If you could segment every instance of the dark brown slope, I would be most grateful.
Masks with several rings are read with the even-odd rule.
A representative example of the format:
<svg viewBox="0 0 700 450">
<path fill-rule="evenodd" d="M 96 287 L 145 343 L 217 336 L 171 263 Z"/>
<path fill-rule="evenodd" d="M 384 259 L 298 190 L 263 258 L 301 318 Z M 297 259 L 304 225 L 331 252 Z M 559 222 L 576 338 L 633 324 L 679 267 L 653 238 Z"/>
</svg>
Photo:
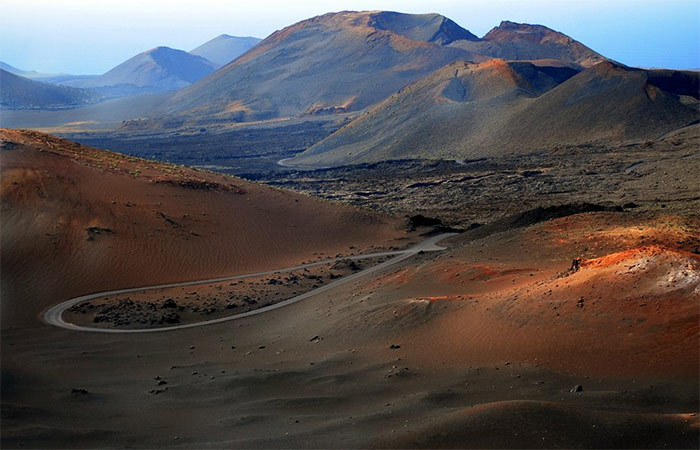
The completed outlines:
<svg viewBox="0 0 700 450">
<path fill-rule="evenodd" d="M 603 62 L 564 81 L 572 73 L 570 69 L 538 66 L 528 63 L 495 60 L 477 65 L 455 63 L 406 88 L 377 107 L 344 127 L 289 162 L 293 164 L 331 166 L 362 162 L 409 158 L 467 158 L 528 152 L 565 145 L 595 142 L 614 143 L 654 139 L 665 133 L 689 124 L 698 118 L 698 74 L 692 72 L 645 70 L 634 69 L 610 62 Z"/>
<path fill-rule="evenodd" d="M 480 40 L 468 41 L 458 41 L 451 45 L 487 56 L 511 60 L 522 60 L 555 59 L 574 66 L 583 67 L 589 67 L 607 59 L 581 43 L 562 33 L 541 25 L 534 25 L 503 21 L 499 26 L 494 28 Z"/>
<path fill-rule="evenodd" d="M 178 115 L 182 120 L 193 122 L 246 121 L 307 114 L 322 114 L 359 110 L 382 100 L 406 85 L 456 59 L 481 60 L 485 59 L 465 50 L 441 45 L 457 40 L 476 39 L 473 35 L 445 17 L 434 14 L 414 15 L 386 12 L 339 12 L 311 18 L 274 33 L 249 52 L 207 78 L 178 92 L 166 106 L 163 113 Z"/>
<path fill-rule="evenodd" d="M 92 90 L 74 88 L 35 81 L 0 69 L 0 106 L 13 109 L 45 109 L 75 107 L 96 101 L 100 97 Z"/>
<path fill-rule="evenodd" d="M 36 317 L 42 309 L 76 295 L 117 288 L 144 286 L 167 282 L 204 279 L 231 274 L 286 267 L 320 256 L 348 252 L 351 245 L 359 251 L 375 244 L 383 245 L 402 235 L 393 219 L 267 187 L 235 178 L 89 148 L 44 134 L 28 131 L 0 130 L 2 172 L 0 197 L 1 211 L 2 326 L 22 324 L 38 325 Z"/>
</svg>

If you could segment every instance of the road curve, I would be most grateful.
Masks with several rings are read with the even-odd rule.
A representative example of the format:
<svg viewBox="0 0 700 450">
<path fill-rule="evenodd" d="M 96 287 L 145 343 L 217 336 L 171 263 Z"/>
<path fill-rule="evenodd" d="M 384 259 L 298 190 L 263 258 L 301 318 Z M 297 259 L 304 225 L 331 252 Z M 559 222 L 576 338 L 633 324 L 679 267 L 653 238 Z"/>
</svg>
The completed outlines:
<svg viewBox="0 0 700 450">
<path fill-rule="evenodd" d="M 327 169 L 331 166 L 306 165 L 302 165 L 290 164 L 288 161 L 294 160 L 294 157 L 290 157 L 288 158 L 284 158 L 277 161 L 277 165 L 287 168 L 299 170 L 312 170 Z"/>
<path fill-rule="evenodd" d="M 220 323 L 259 314 L 289 305 L 334 288 L 340 285 L 367 275 L 395 264 L 421 252 L 440 251 L 446 249 L 435 244 L 440 241 L 458 233 L 444 233 L 427 239 L 406 250 L 381 252 L 337 258 L 268 271 L 204 280 L 172 283 L 153 286 L 122 289 L 95 293 L 73 298 L 60 303 L 51 307 L 44 312 L 43 318 L 46 323 L 54 326 L 70 330 L 106 333 L 146 333 L 172 331 L 182 329 L 198 327 Z M 76 304 L 96 298 L 133 292 L 194 285 L 276 274 L 330 263 L 346 259 L 357 260 L 367 259 L 382 256 L 395 256 L 389 260 L 364 270 L 341 278 L 328 284 L 275 304 L 254 310 L 239 314 L 192 323 L 165 327 L 136 329 L 97 328 L 77 325 L 67 322 L 63 318 L 64 311 Z"/>
</svg>

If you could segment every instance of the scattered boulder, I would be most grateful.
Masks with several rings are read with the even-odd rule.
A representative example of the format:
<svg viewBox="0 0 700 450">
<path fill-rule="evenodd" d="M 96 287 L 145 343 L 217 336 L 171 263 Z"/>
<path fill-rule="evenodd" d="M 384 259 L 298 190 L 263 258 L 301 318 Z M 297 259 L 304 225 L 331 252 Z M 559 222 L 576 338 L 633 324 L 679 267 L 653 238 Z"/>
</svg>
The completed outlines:
<svg viewBox="0 0 700 450">
<path fill-rule="evenodd" d="M 94 226 L 90 226 L 90 227 L 85 228 L 85 230 L 87 234 L 87 240 L 90 241 L 94 241 L 97 235 L 101 235 L 106 234 L 113 233 L 113 230 L 106 228 Z"/>
<path fill-rule="evenodd" d="M 172 299 L 168 299 L 163 303 L 162 308 L 166 308 L 170 309 L 177 308 L 178 306 L 176 302 L 171 298 Z"/>
<path fill-rule="evenodd" d="M 333 270 L 350 270 L 355 272 L 363 269 L 355 262 L 351 259 L 347 258 L 348 259 L 343 259 L 335 263 L 331 268 Z M 312 276 L 306 278 L 316 278 Z"/>
<path fill-rule="evenodd" d="M 572 273 L 577 272 L 580 268 L 582 260 L 581 258 L 574 258 L 572 261 L 571 268 L 570 266 L 569 272 Z"/>
<path fill-rule="evenodd" d="M 420 227 L 428 227 L 439 226 L 444 225 L 440 219 L 427 217 L 419 214 L 409 217 L 408 222 L 408 227 L 410 231 L 413 231 Z"/>
<path fill-rule="evenodd" d="M 576 393 L 581 392 L 583 391 L 583 387 L 580 385 L 576 385 L 569 391 L 572 393 Z"/>
</svg>

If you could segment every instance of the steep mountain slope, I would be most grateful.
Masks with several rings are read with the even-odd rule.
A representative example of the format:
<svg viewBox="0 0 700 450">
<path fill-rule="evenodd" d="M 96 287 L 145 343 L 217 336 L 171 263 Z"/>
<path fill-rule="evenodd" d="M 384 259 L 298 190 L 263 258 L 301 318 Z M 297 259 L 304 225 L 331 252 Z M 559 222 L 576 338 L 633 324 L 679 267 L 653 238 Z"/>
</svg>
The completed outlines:
<svg viewBox="0 0 700 450">
<path fill-rule="evenodd" d="M 524 24 L 507 21 L 503 21 L 499 26 L 494 28 L 480 40 L 472 41 L 459 40 L 451 45 L 484 55 L 509 60 L 522 60 L 555 59 L 565 63 L 581 67 L 589 67 L 607 59 L 579 42 L 564 34 L 541 25 Z"/>
<path fill-rule="evenodd" d="M 13 109 L 43 109 L 73 107 L 93 102 L 100 98 L 94 91 L 50 84 L 32 80 L 11 73 L 0 68 L 0 106 Z"/>
<path fill-rule="evenodd" d="M 262 40 L 254 37 L 242 37 L 232 36 L 223 34 L 203 44 L 188 53 L 202 57 L 214 63 L 219 67 L 226 65 L 247 51 Z"/>
<path fill-rule="evenodd" d="M 199 56 L 193 55 L 183 51 L 165 47 L 158 47 L 137 55 L 117 66 L 99 77 L 88 80 L 78 80 L 69 84 L 73 86 L 99 88 L 119 87 L 125 93 L 152 93 L 169 91 L 181 88 L 197 81 L 214 71 L 216 67 L 215 64 Z"/>
<path fill-rule="evenodd" d="M 698 84 L 700 74 L 690 72 L 634 69 L 610 62 L 603 62 L 572 77 L 574 70 L 563 67 L 548 67 L 529 63 L 494 60 L 482 64 L 454 63 L 408 87 L 288 162 L 292 164 L 330 166 L 391 159 L 414 158 L 473 158 L 517 152 L 522 153 L 571 144 L 583 144 L 597 141 L 616 142 L 652 139 L 697 120 L 698 114 Z"/>
<path fill-rule="evenodd" d="M 213 75 L 176 93 L 165 109 L 164 114 L 178 114 L 194 122 L 245 121 L 304 114 L 321 114 L 359 110 L 382 100 L 407 84 L 454 60 L 463 59 L 485 59 L 466 50 L 440 45 L 459 39 L 475 39 L 473 35 L 445 17 L 434 14 L 415 15 L 381 12 L 340 12 L 311 18 L 274 33 L 250 51 Z"/>
</svg>

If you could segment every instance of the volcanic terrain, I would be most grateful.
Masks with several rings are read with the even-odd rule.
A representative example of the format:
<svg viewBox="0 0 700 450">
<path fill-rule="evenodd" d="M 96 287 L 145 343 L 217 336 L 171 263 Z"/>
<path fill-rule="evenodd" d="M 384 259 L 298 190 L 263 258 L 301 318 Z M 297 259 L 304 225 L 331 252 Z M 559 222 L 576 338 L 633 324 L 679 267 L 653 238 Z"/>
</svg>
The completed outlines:
<svg viewBox="0 0 700 450">
<path fill-rule="evenodd" d="M 454 63 L 405 88 L 384 102 L 286 163 L 304 166 L 334 166 L 397 159 L 467 159 L 528 153 L 570 145 L 593 144 L 621 144 L 655 139 L 669 132 L 697 122 L 700 93 L 700 74 L 693 72 L 633 69 L 611 62 L 602 62 L 578 74 L 573 69 L 549 66 L 547 61 L 533 63 L 492 60 L 481 64 Z"/>
<path fill-rule="evenodd" d="M 202 279 L 292 266 L 306 260 L 352 253 L 377 245 L 382 246 L 406 245 L 396 240 L 404 235 L 399 221 L 374 214 L 266 187 L 227 176 L 125 156 L 84 146 L 30 131 L 2 130 L 2 143 L 2 318 L 3 324 L 33 323 L 40 309 L 76 294 L 118 288 Z"/>
<path fill-rule="evenodd" d="M 228 322 L 144 335 L 78 332 L 40 324 L 42 310 L 68 297 L 102 290 L 239 273 L 406 244 L 411 241 L 398 220 L 279 191 L 234 178 L 95 150 L 38 133 L 7 130 L 2 133 L 3 447 L 62 447 L 142 446 L 149 447 L 492 447 L 697 447 L 697 348 L 700 292 L 699 225 L 697 218 L 666 214 L 604 211 L 565 215 L 596 208 L 569 208 L 553 214 L 535 212 L 476 229 L 445 241 L 446 252 L 417 254 L 387 268 L 281 308 Z M 207 308 L 237 287 L 208 284 L 174 298 Z M 262 299 L 261 282 L 270 287 L 269 278 L 242 282 L 240 293 Z M 161 303 L 176 294 L 156 291 L 153 296 L 128 300 Z M 134 321 L 141 314 L 119 309 Z M 494 435 L 493 423 L 505 425 Z M 295 274 L 278 277 L 283 284 Z"/>
<path fill-rule="evenodd" d="M 0 321 L 2 421 L 0 447 L 14 448 L 700 448 L 700 184 L 698 180 L 700 75 L 691 71 L 633 68 L 609 59 L 560 32 L 541 26 L 505 21 L 480 38 L 442 15 L 344 11 L 313 17 L 282 29 L 261 41 L 222 35 L 189 53 L 161 47 L 142 53 L 102 76 L 82 79 L 100 92 L 47 85 L 1 71 L 3 104 L 0 133 Z M 105 96 L 159 92 L 83 105 Z"/>
</svg>

